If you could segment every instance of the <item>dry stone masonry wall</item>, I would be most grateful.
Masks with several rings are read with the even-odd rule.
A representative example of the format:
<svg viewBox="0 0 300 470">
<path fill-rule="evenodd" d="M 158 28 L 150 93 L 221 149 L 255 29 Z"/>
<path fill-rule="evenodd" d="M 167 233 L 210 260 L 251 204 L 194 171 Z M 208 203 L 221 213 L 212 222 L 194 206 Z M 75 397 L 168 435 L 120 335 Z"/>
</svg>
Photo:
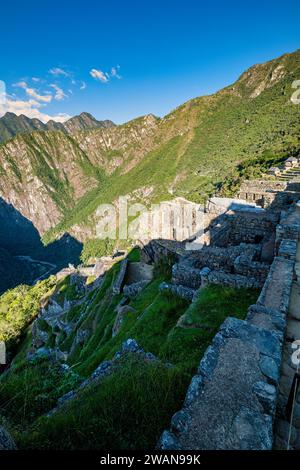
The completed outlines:
<svg viewBox="0 0 300 470">
<path fill-rule="evenodd" d="M 295 271 L 295 262 L 300 233 L 300 206 L 296 203 L 289 209 L 282 212 L 274 211 L 251 213 L 224 213 L 219 216 L 219 224 L 212 225 L 210 240 L 211 245 L 179 261 L 173 268 L 172 280 L 175 286 L 194 290 L 193 300 L 203 286 L 210 283 L 248 287 L 263 287 L 255 305 L 250 306 L 245 320 L 227 318 L 204 355 L 190 384 L 182 409 L 172 417 L 170 428 L 163 432 L 157 445 L 160 450 L 235 449 L 252 450 L 271 450 L 274 443 L 274 424 L 279 392 L 279 386 L 288 312 Z M 273 184 L 270 190 L 282 190 L 285 184 Z M 271 261 L 271 265 L 262 259 L 267 258 Z M 281 195 L 280 202 L 286 198 Z M 228 244 L 234 246 L 222 248 Z M 168 289 L 175 289 L 169 284 Z M 262 193 L 263 185 L 259 184 Z M 266 256 L 266 245 L 269 251 Z"/>
<path fill-rule="evenodd" d="M 250 307 L 245 321 L 229 317 L 223 324 L 209 347 L 200 363 L 197 374 L 193 377 L 185 399 L 183 409 L 173 416 L 170 429 L 163 433 L 157 447 L 163 450 L 178 449 L 252 449 L 267 450 L 273 447 L 273 427 L 277 400 L 285 325 L 285 317 L 287 312 L 293 276 L 294 261 L 285 257 L 275 257 L 263 289 L 256 304 Z"/>
</svg>

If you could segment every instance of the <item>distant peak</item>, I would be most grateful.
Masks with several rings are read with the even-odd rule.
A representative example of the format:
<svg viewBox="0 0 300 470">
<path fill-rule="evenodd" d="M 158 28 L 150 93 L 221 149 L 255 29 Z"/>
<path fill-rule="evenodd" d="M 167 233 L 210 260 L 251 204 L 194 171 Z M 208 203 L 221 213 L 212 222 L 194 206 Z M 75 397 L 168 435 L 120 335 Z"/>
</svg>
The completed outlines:
<svg viewBox="0 0 300 470">
<path fill-rule="evenodd" d="M 15 113 L 7 111 L 3 116 L 4 117 L 18 117 Z"/>
<path fill-rule="evenodd" d="M 96 120 L 94 116 L 90 113 L 86 112 L 81 112 L 79 116 L 84 117 L 88 117 L 94 120 Z"/>
</svg>

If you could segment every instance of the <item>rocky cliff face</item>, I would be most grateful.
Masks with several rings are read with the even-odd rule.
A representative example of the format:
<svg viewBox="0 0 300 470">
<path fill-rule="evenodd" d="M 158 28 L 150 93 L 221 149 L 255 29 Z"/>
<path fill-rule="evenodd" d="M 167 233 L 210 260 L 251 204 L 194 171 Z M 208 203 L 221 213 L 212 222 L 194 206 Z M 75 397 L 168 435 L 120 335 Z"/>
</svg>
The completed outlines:
<svg viewBox="0 0 300 470">
<path fill-rule="evenodd" d="M 112 121 L 108 120 L 100 121 L 96 120 L 90 113 L 84 112 L 77 116 L 70 119 L 63 124 L 63 127 L 65 131 L 72 134 L 72 133 L 80 131 L 87 130 L 95 128 L 105 128 L 103 129 L 115 127 L 115 125 Z"/>
<path fill-rule="evenodd" d="M 43 233 L 61 222 L 58 233 L 74 228 L 82 234 L 91 232 L 87 227 L 87 218 L 93 221 L 92 215 L 98 203 L 115 201 L 119 195 L 138 194 L 140 189 L 146 187 L 151 188 L 151 199 L 156 201 L 171 195 L 182 196 L 201 202 L 223 184 L 229 174 L 234 179 L 238 173 L 241 162 L 257 159 L 272 154 L 277 158 L 285 152 L 296 153 L 300 150 L 299 137 L 300 107 L 291 102 L 292 82 L 300 77 L 300 50 L 266 63 L 253 66 L 233 84 L 213 95 L 192 99 L 161 119 L 150 114 L 116 127 L 109 121 L 99 122 L 86 112 L 62 124 L 50 122 L 46 125 L 54 131 L 46 131 L 42 123 L 22 117 L 17 118 L 26 132 L 32 123 L 39 132 L 21 134 L 0 146 L 0 196 L 12 204 Z M 0 122 L 0 134 L 2 124 L 12 117 L 6 115 Z M 8 132 L 16 132 L 18 128 L 13 126 Z M 140 199 L 149 201 L 148 197 Z"/>
<path fill-rule="evenodd" d="M 41 234 L 58 223 L 68 209 L 72 208 L 77 200 L 84 196 L 86 192 L 100 184 L 105 175 L 111 174 L 118 168 L 123 166 L 125 171 L 140 160 L 147 149 L 155 146 L 153 141 L 159 120 L 153 116 L 147 116 L 118 127 L 111 127 L 109 123 L 107 128 L 74 133 L 72 137 L 61 132 L 36 132 L 29 134 L 20 134 L 0 147 L 0 165 L 2 177 L 0 179 L 0 195 L 6 201 L 11 204 L 27 218 L 32 221 Z M 75 129 L 78 123 L 75 118 L 70 128 Z"/>
<path fill-rule="evenodd" d="M 138 162 L 147 152 L 155 147 L 155 139 L 159 130 L 159 126 L 160 120 L 152 115 L 147 115 L 120 126 L 107 129 L 97 129 L 82 133 L 78 133 L 73 136 L 79 146 L 89 157 L 92 163 L 96 166 L 103 167 L 107 174 L 111 174 L 118 168 L 122 168 L 123 173 L 136 165 Z"/>
<path fill-rule="evenodd" d="M 0 196 L 11 204 L 27 218 L 32 221 L 35 226 L 41 233 L 57 223 L 66 209 L 72 207 L 75 201 L 84 195 L 87 189 L 91 189 L 97 184 L 98 170 L 94 168 L 87 156 L 71 138 L 60 132 L 48 132 L 19 135 L 13 140 L 8 142 L 0 147 L 0 165 L 1 169 L 0 188 Z"/>
</svg>

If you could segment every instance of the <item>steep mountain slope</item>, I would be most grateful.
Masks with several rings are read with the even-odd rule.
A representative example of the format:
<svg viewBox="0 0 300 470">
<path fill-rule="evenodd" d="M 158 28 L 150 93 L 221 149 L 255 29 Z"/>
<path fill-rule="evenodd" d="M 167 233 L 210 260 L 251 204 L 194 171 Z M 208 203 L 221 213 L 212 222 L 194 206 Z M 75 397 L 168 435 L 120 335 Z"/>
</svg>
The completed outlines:
<svg viewBox="0 0 300 470">
<path fill-rule="evenodd" d="M 132 158 L 141 158 L 148 139 L 151 147 L 155 131 L 156 118 L 150 116 L 136 120 L 123 126 L 100 130 L 95 135 L 94 131 L 76 133 L 71 136 L 61 132 L 36 132 L 28 134 L 21 134 L 0 146 L 0 196 L 11 204 L 27 218 L 31 220 L 40 233 L 44 233 L 48 229 L 56 225 L 66 212 L 72 208 L 77 200 L 93 188 L 100 187 L 105 183 L 108 174 L 112 173 L 121 165 L 126 163 Z"/>
<path fill-rule="evenodd" d="M 70 263 L 76 265 L 79 263 L 82 246 L 79 242 L 67 234 L 45 247 L 42 242 L 38 231 L 31 222 L 27 219 L 11 205 L 7 204 L 4 200 L 0 198 L 0 293 L 21 283 L 31 284 L 40 278 L 48 277 L 50 273 L 55 273 Z"/>
<path fill-rule="evenodd" d="M 99 121 L 94 118 L 91 114 L 83 112 L 78 116 L 74 116 L 64 123 L 60 123 L 52 120 L 48 121 L 46 124 L 37 119 L 31 119 L 23 115 L 18 116 L 8 111 L 4 116 L 0 118 L 0 144 L 20 133 L 26 133 L 38 130 L 46 131 L 47 130 L 59 130 L 63 132 L 70 133 L 77 131 L 98 128 L 109 128 L 114 126 L 113 122 L 109 120 Z"/>
<path fill-rule="evenodd" d="M 213 95 L 192 99 L 161 119 L 150 114 L 119 126 L 74 132 L 77 128 L 90 125 L 91 117 L 85 114 L 69 123 L 71 136 L 60 132 L 42 132 L 20 135 L 0 147 L 0 196 L 12 203 L 21 213 L 33 221 L 41 233 L 53 229 L 45 236 L 48 240 L 68 230 L 82 239 L 93 236 L 94 213 L 99 203 L 114 202 L 119 195 L 131 194 L 132 198 L 148 202 L 160 200 L 180 195 L 201 202 L 209 195 L 238 177 L 242 167 L 257 162 L 267 165 L 278 161 L 286 154 L 293 154 L 299 152 L 300 108 L 290 100 L 293 93 L 292 82 L 300 78 L 300 51 L 282 56 L 269 62 L 251 67 L 233 84 Z"/>
<path fill-rule="evenodd" d="M 101 282 L 89 283 L 76 272 L 59 280 L 52 277 L 31 287 L 21 286 L 0 296 L 0 340 L 6 340 L 9 353 L 17 352 L 9 369 L 0 378 L 0 395 L 1 417 L 15 439 L 19 449 L 154 449 L 157 439 L 172 415 L 182 404 L 188 384 L 204 352 L 221 324 L 228 315 L 244 319 L 248 306 L 257 299 L 258 291 L 217 286 L 205 287 L 199 300 L 190 308 L 186 301 L 159 291 L 159 284 L 169 276 L 158 271 L 154 277 L 135 298 L 127 299 L 123 294 L 115 294 L 114 286 L 121 268 L 120 262 L 116 262 L 106 273 Z M 179 320 L 184 313 L 190 327 L 183 327 Z M 131 252 L 128 260 L 137 259 L 138 253 Z"/>
<path fill-rule="evenodd" d="M 106 131 L 96 130 L 75 137 L 88 154 L 102 154 L 110 165 L 108 148 L 119 156 L 118 167 L 102 185 L 85 196 L 74 209 L 70 211 L 56 229 L 49 233 L 49 238 L 72 227 L 75 235 L 85 236 L 85 228 L 94 225 L 93 216 L 98 204 L 115 201 L 119 195 L 131 194 L 132 198 L 143 197 L 143 193 L 147 194 L 145 201 L 156 201 L 176 196 L 183 196 L 196 201 L 202 201 L 209 195 L 237 179 L 244 166 L 257 164 L 258 169 L 281 160 L 284 155 L 292 155 L 298 153 L 300 148 L 300 106 L 292 103 L 291 98 L 294 91 L 291 84 L 300 77 L 300 50 L 292 54 L 287 54 L 267 63 L 253 66 L 238 79 L 236 83 L 213 95 L 194 99 L 184 104 L 162 119 L 152 120 L 153 131 L 147 134 L 143 146 L 131 148 L 131 141 L 123 142 L 121 147 L 113 146 L 111 139 L 105 141 Z M 121 132 L 119 127 L 109 132 Z M 88 146 L 85 140 L 91 139 Z M 90 228 L 86 233 L 91 236 Z"/>
<path fill-rule="evenodd" d="M 36 228 L 41 232 L 54 225 L 59 221 L 65 211 L 74 205 L 76 200 L 84 195 L 86 190 L 96 186 L 101 178 L 98 168 L 94 167 L 86 155 L 70 137 L 60 132 L 38 132 L 36 133 L 19 135 L 13 140 L 8 142 L 0 147 L 0 166 L 1 170 L 0 187 L 0 194 L 6 201 L 14 206 L 24 216 L 33 222 Z"/>
</svg>

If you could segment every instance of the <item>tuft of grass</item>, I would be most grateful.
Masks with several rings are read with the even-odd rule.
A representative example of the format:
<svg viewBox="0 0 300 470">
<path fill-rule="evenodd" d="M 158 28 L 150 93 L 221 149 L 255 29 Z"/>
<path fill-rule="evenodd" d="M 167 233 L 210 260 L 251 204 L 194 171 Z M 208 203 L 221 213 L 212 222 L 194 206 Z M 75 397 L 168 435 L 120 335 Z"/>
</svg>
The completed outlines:
<svg viewBox="0 0 300 470">
<path fill-rule="evenodd" d="M 47 418 L 43 417 L 39 419 L 23 433 L 16 436 L 20 449 L 34 449 L 85 450 L 94 449 L 129 450 L 153 448 L 161 432 L 168 424 L 174 409 L 178 409 L 184 396 L 188 380 L 174 368 L 168 368 L 157 362 L 144 362 L 134 357 L 127 357 L 122 364 L 114 374 L 104 379 L 100 384 L 81 392 L 79 396 L 61 411 Z"/>
<path fill-rule="evenodd" d="M 78 385 L 80 382 L 79 376 L 70 372 L 63 373 L 59 365 L 48 361 L 47 359 L 36 359 L 35 361 L 29 362 L 25 360 L 19 362 L 18 365 L 14 366 L 8 375 L 2 376 L 0 380 L 0 400 L 1 414 L 5 416 L 12 423 L 19 426 L 25 426 L 39 416 L 45 413 L 54 407 L 58 398 L 62 395 Z"/>
<path fill-rule="evenodd" d="M 160 357 L 177 365 L 184 370 L 188 370 L 192 373 L 198 365 L 199 361 L 223 322 L 228 316 L 232 316 L 241 319 L 245 318 L 249 305 L 255 303 L 260 291 L 253 289 L 236 289 L 219 286 L 211 285 L 206 287 L 202 290 L 198 299 L 188 308 L 175 327 L 171 329 L 165 341 L 162 345 L 159 352 Z"/>
</svg>

